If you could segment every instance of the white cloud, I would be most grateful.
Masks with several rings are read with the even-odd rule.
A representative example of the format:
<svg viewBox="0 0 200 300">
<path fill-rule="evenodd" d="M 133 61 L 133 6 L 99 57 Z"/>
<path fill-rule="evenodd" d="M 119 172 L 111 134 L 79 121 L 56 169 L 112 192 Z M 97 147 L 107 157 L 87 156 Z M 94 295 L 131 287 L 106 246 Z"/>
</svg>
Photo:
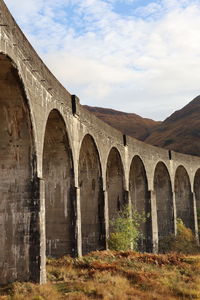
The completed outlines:
<svg viewBox="0 0 200 300">
<path fill-rule="evenodd" d="M 200 92 L 199 81 L 200 56 L 199 52 L 200 38 L 200 0 L 164 0 L 152 1 L 147 5 L 139 7 L 127 13 L 127 16 L 121 15 L 115 11 L 116 0 L 105 1 L 101 0 L 26 0 L 20 8 L 17 0 L 7 0 L 6 2 L 31 41 L 53 72 L 71 93 L 76 93 L 80 98 L 82 103 L 97 106 L 104 106 L 136 113 L 158 119 L 166 117 L 174 110 L 183 106 Z M 134 0 L 120 0 L 129 3 L 134 3 Z"/>
</svg>

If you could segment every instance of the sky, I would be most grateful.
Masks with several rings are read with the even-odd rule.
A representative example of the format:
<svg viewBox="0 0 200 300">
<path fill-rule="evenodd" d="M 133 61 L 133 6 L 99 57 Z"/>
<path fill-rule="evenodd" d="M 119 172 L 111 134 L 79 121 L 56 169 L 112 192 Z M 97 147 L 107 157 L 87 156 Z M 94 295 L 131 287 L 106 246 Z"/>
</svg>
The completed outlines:
<svg viewBox="0 0 200 300">
<path fill-rule="evenodd" d="M 80 99 L 81 104 L 111 108 L 122 111 L 135 113 L 139 115 L 157 120 L 163 120 L 176 110 L 180 109 L 200 93 L 200 0 L 52 0 L 4 0 L 15 19 L 31 43 L 48 67 L 71 94 L 76 94 Z"/>
</svg>

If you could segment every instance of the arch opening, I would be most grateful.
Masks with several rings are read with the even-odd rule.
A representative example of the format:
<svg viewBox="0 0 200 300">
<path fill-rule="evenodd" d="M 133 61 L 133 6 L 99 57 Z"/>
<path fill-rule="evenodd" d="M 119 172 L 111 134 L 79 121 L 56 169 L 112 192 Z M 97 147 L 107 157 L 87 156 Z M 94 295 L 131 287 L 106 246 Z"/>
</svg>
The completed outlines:
<svg viewBox="0 0 200 300">
<path fill-rule="evenodd" d="M 135 156 L 132 161 L 130 169 L 129 180 L 129 185 L 130 197 L 132 208 L 133 213 L 137 212 L 141 215 L 145 215 L 145 222 L 141 224 L 140 229 L 142 233 L 142 238 L 139 240 L 138 245 L 138 249 L 141 251 L 151 251 L 151 222 L 150 215 L 151 209 L 149 196 L 147 178 L 145 168 L 143 163 L 141 159 L 137 156 Z"/>
<path fill-rule="evenodd" d="M 200 169 L 198 169 L 195 175 L 194 182 L 194 191 L 196 203 L 197 215 L 198 229 L 199 239 L 200 237 L 200 229 L 199 231 L 200 225 Z"/>
<path fill-rule="evenodd" d="M 66 254 L 74 255 L 75 249 L 74 200 L 74 174 L 72 154 L 64 120 L 57 110 L 53 110 L 49 115 L 46 126 L 44 141 L 43 156 L 43 177 L 45 181 L 45 201 L 46 223 L 46 255 L 53 257 L 60 257 Z"/>
<path fill-rule="evenodd" d="M 120 154 L 116 148 L 112 148 L 109 154 L 107 162 L 106 177 L 106 182 L 108 198 L 108 200 L 109 220 L 113 219 L 116 215 L 119 210 L 126 204 L 127 204 L 127 200 L 125 195 L 124 184 L 124 173 L 123 166 Z"/>
<path fill-rule="evenodd" d="M 82 246 L 83 255 L 91 251 L 105 249 L 104 207 L 103 193 L 102 174 L 100 161 L 98 152 L 97 148 L 93 139 L 90 135 L 86 135 L 83 140 L 81 146 L 79 158 L 79 183 L 80 191 L 81 213 Z"/>
<path fill-rule="evenodd" d="M 191 190 L 191 186 L 188 174 L 184 167 L 183 166 L 179 166 L 176 171 L 175 178 L 175 198 L 176 204 L 177 218 L 179 218 L 184 222 L 185 226 L 193 230 L 194 231 L 195 230 L 194 219 L 194 213 L 192 194 Z"/>
<path fill-rule="evenodd" d="M 158 237 L 159 243 L 158 242 L 159 250 L 160 250 L 162 239 L 170 235 L 175 233 L 174 223 L 174 219 L 173 198 L 172 187 L 169 173 L 164 163 L 160 162 L 156 166 L 154 174 L 154 189 L 156 198 L 157 210 L 158 233 Z"/>
<path fill-rule="evenodd" d="M 33 279 L 31 272 L 37 256 L 39 255 L 37 251 L 37 238 L 36 240 L 35 251 L 32 246 L 32 232 L 34 225 L 33 219 L 37 219 L 34 208 L 33 201 L 39 199 L 33 199 L 34 196 L 32 191 L 35 178 L 37 176 L 34 144 L 33 141 L 33 135 L 29 107 L 22 81 L 21 81 L 17 70 L 11 60 L 5 55 L 1 53 L 0 58 L 0 118 L 1 122 L 0 131 L 0 155 L 1 159 L 0 170 L 0 237 L 1 244 L 0 251 L 0 280 L 1 284 L 7 283 L 16 280 L 22 281 Z M 38 191 L 34 191 L 36 195 Z"/>
</svg>

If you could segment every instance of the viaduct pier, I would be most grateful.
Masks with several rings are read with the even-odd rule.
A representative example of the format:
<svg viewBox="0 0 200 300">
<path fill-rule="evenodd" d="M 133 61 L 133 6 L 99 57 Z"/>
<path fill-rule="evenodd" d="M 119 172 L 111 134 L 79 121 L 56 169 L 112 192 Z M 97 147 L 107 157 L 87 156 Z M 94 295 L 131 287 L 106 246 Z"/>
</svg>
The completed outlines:
<svg viewBox="0 0 200 300">
<path fill-rule="evenodd" d="M 176 234 L 176 218 L 181 218 L 187 227 L 191 228 L 198 239 L 197 210 L 200 206 L 200 158 L 182 154 L 152 146 L 125 135 L 101 121 L 81 106 L 77 97 L 69 93 L 56 79 L 38 56 L 16 23 L 2 0 L 0 0 L 0 243 L 0 285 L 17 280 L 26 281 L 46 282 L 46 256 L 60 257 L 65 254 L 81 255 L 90 251 L 106 249 L 106 238 L 109 233 L 109 221 L 125 203 L 130 203 L 133 211 L 144 212 L 149 216 L 142 229 L 144 238 L 140 245 L 143 251 L 158 251 L 160 239 L 170 234 Z"/>
</svg>

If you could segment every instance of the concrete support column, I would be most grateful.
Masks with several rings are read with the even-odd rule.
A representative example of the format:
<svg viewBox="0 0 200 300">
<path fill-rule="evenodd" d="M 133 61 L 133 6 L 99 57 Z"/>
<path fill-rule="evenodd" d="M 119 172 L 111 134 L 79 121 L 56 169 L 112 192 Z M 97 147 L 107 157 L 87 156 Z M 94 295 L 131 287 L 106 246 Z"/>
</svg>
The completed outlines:
<svg viewBox="0 0 200 300">
<path fill-rule="evenodd" d="M 196 201 L 196 197 L 195 193 L 190 193 L 193 195 L 191 195 L 193 203 L 193 207 L 194 221 L 194 231 L 197 242 L 199 245 L 199 237 L 198 226 L 197 211 Z"/>
<path fill-rule="evenodd" d="M 76 236 L 77 250 L 77 254 L 78 256 L 82 256 L 82 239 L 81 222 L 81 212 L 80 195 L 80 188 L 76 187 L 75 190 L 75 200 L 76 204 L 75 208 L 76 212 L 75 211 L 76 219 Z"/>
<path fill-rule="evenodd" d="M 45 191 L 44 180 L 40 178 L 35 177 L 32 181 L 31 185 L 32 191 L 32 196 L 30 210 L 30 214 L 31 218 L 30 223 L 30 237 L 29 258 L 30 280 L 35 282 L 46 283 L 46 246 L 45 223 Z"/>
<path fill-rule="evenodd" d="M 150 200 L 151 208 L 151 225 L 152 243 L 152 251 L 153 253 L 157 253 L 158 251 L 158 230 L 157 213 L 156 196 L 155 192 L 153 191 L 149 191 Z"/>
<path fill-rule="evenodd" d="M 106 249 L 108 249 L 108 243 L 107 243 L 109 235 L 109 216 L 108 201 L 108 193 L 105 189 L 105 191 L 103 191 L 104 197 L 104 213 L 105 229 L 105 233 L 106 245 Z"/>
<path fill-rule="evenodd" d="M 176 193 L 172 192 L 172 196 L 173 206 L 173 215 L 174 229 L 174 235 L 178 234 L 177 233 L 177 221 L 176 223 L 177 217 L 177 212 L 176 207 L 175 194 Z"/>
<path fill-rule="evenodd" d="M 39 185 L 40 203 L 40 211 L 39 215 L 40 225 L 40 282 L 41 284 L 46 283 L 46 231 L 45 208 L 45 182 L 43 179 L 39 179 Z"/>
</svg>

